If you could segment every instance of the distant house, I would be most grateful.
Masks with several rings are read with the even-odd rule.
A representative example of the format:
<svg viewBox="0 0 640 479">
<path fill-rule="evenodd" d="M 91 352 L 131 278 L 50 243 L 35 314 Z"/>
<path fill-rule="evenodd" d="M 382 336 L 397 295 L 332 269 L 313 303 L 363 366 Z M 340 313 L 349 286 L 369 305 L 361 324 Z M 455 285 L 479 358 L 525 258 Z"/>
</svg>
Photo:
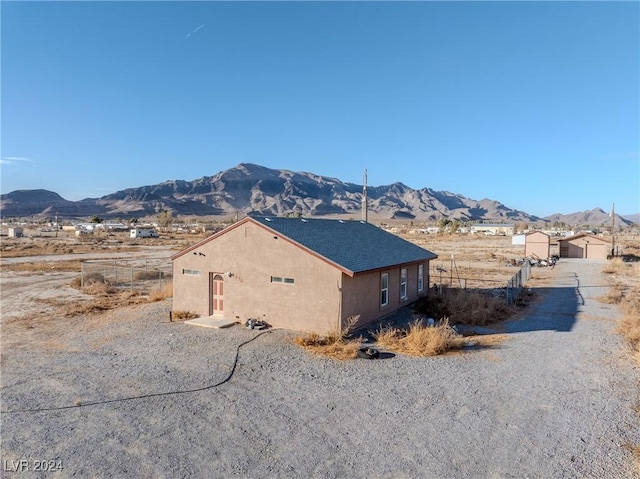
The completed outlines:
<svg viewBox="0 0 640 479">
<path fill-rule="evenodd" d="M 429 264 L 437 255 L 366 222 L 334 220 L 269 217 L 247 217 L 239 222 L 173 255 L 173 310 L 194 312 L 202 316 L 216 316 L 223 319 L 244 321 L 251 318 L 262 320 L 276 327 L 324 334 L 342 329 L 353 318 L 358 318 L 356 328 L 374 322 L 427 293 L 429 282 Z"/>
<path fill-rule="evenodd" d="M 561 258 L 574 258 L 597 259 L 606 259 L 610 252 L 611 247 L 611 243 L 599 237 L 586 233 L 579 233 L 579 234 L 567 237 L 559 240 L 559 249 Z"/>
<path fill-rule="evenodd" d="M 22 237 L 23 235 L 23 228 L 21 227 L 9 227 L 8 232 L 8 237 Z"/>
<path fill-rule="evenodd" d="M 120 223 L 114 223 L 106 222 L 108 223 L 103 223 L 101 226 L 104 230 L 116 232 L 123 232 L 128 230 L 129 229 L 126 224 Z"/>
<path fill-rule="evenodd" d="M 541 259 L 546 259 L 550 257 L 550 236 L 542 232 L 534 232 L 526 235 L 525 238 L 525 256 L 532 256 Z"/>
<path fill-rule="evenodd" d="M 498 235 L 509 236 L 513 235 L 514 229 L 514 224 L 501 224 L 481 223 L 479 224 L 475 224 L 470 226 L 470 232 L 473 234 Z"/>
</svg>

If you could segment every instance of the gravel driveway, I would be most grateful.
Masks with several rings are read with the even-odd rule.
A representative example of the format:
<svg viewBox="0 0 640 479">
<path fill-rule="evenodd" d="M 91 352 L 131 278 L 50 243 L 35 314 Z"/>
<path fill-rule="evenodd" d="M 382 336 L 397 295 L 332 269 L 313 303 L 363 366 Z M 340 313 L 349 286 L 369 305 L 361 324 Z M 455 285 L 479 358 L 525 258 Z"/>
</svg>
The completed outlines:
<svg viewBox="0 0 640 479">
<path fill-rule="evenodd" d="M 640 444 L 640 426 L 636 412 L 640 371 L 626 356 L 625 347 L 613 331 L 617 317 L 614 308 L 594 300 L 608 288 L 601 274 L 602 262 L 562 260 L 540 291 L 542 300 L 530 306 L 525 317 L 500 325 L 507 338 L 497 347 L 426 359 L 395 355 L 383 360 L 338 362 L 309 355 L 290 342 L 294 334 L 280 329 L 261 334 L 238 326 L 224 331 L 168 322 L 169 302 L 140 305 L 95 317 L 14 322 L 2 326 L 2 477 L 113 477 L 220 478 L 232 477 L 409 478 L 562 477 L 625 478 L 639 477 L 627 444 Z M 14 472 L 41 465 L 44 460 L 51 472 Z"/>
</svg>

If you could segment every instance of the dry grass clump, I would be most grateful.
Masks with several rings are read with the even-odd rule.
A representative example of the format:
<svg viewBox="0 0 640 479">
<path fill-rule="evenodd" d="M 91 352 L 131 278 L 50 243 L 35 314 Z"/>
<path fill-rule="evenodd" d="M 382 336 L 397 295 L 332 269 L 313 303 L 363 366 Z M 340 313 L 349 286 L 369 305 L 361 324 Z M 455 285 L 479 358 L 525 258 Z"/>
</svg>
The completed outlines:
<svg viewBox="0 0 640 479">
<path fill-rule="evenodd" d="M 338 334 L 325 336 L 321 336 L 315 333 L 311 333 L 307 335 L 294 338 L 294 342 L 309 352 L 339 360 L 357 359 L 357 353 L 362 343 L 361 338 L 348 340 L 343 338 Z"/>
<path fill-rule="evenodd" d="M 117 292 L 117 289 L 107 282 L 85 282 L 85 286 L 82 288 L 82 292 L 92 295 L 97 296 L 107 296 L 112 295 Z"/>
<path fill-rule="evenodd" d="M 172 297 L 173 287 L 172 283 L 165 283 L 162 287 L 151 290 L 149 294 L 149 301 L 154 302 L 161 301 Z"/>
<path fill-rule="evenodd" d="M 631 348 L 635 359 L 640 365 L 640 287 L 635 287 L 625 297 L 619 306 L 623 314 L 623 317 L 618 326 L 618 331 L 625 337 Z"/>
<path fill-rule="evenodd" d="M 40 298 L 39 301 L 59 309 L 62 316 L 67 317 L 71 317 L 90 314 L 97 313 L 147 301 L 146 299 L 136 292 L 129 292 L 119 291 L 106 284 L 96 283 L 81 290 L 85 293 L 93 295 L 93 298 L 85 300 L 70 301 L 53 298 Z"/>
<path fill-rule="evenodd" d="M 95 284 L 100 284 L 104 285 L 108 283 L 107 282 L 104 276 L 100 273 L 94 272 L 95 273 L 86 274 L 84 277 L 84 285 L 83 282 L 82 276 L 78 276 L 71 281 L 70 286 L 76 289 L 81 289 L 89 287 Z M 91 292 L 87 294 L 92 294 Z"/>
<path fill-rule="evenodd" d="M 78 249 L 76 244 L 71 244 L 65 239 L 61 238 L 57 240 L 47 240 L 22 238 L 11 241 L 4 241 L 0 248 L 2 258 L 9 258 L 29 256 L 39 255 L 62 254 L 71 254 L 75 252 L 85 252 Z"/>
<path fill-rule="evenodd" d="M 444 320 L 433 326 L 425 325 L 422 320 L 416 320 L 410 324 L 408 330 L 393 328 L 384 328 L 374 334 L 377 344 L 396 352 L 416 356 L 425 357 L 439 355 L 454 349 L 460 349 L 464 344 L 463 338 L 450 326 L 447 317 Z"/>
<path fill-rule="evenodd" d="M 105 289 L 97 292 L 98 296 L 94 299 L 87 302 L 80 302 L 69 304 L 65 307 L 65 316 L 70 317 L 89 314 L 96 313 L 134 304 L 138 304 L 145 301 L 137 292 L 117 292 L 113 289 Z M 100 290 L 98 286 L 95 286 L 96 290 Z"/>
<path fill-rule="evenodd" d="M 628 265 L 620 258 L 615 258 L 610 261 L 607 264 L 603 269 L 602 272 L 606 274 L 625 274 Z"/>
<path fill-rule="evenodd" d="M 323 336 L 316 333 L 310 333 L 303 336 L 294 337 L 294 342 L 309 352 L 338 360 L 356 359 L 358 356 L 358 349 L 362 346 L 363 338 L 349 338 L 351 332 L 358 320 L 359 316 L 348 318 L 348 322 L 346 327 L 342 331 Z"/>
<path fill-rule="evenodd" d="M 200 316 L 196 313 L 190 311 L 182 310 L 175 310 L 171 312 L 171 319 L 172 321 L 193 319 L 198 317 Z"/>
<path fill-rule="evenodd" d="M 504 298 L 496 297 L 478 291 L 448 288 L 439 293 L 433 294 L 419 300 L 414 307 L 415 312 L 434 318 L 448 318 L 452 324 L 483 326 L 508 319 L 514 315 L 515 307 L 506 304 Z"/>
<path fill-rule="evenodd" d="M 44 272 L 68 272 L 79 271 L 81 268 L 81 261 L 56 261 L 54 262 L 29 262 L 3 265 L 2 268 L 8 271 L 37 273 Z"/>
<path fill-rule="evenodd" d="M 603 302 L 609 304 L 619 304 L 623 301 L 624 295 L 623 289 L 620 284 L 613 283 L 608 292 L 604 295 L 597 299 Z"/>
<path fill-rule="evenodd" d="M 623 317 L 618 323 L 617 330 L 625 338 L 629 345 L 634 358 L 640 365 L 640 284 L 639 277 L 640 265 L 623 261 L 621 258 L 614 258 L 602 269 L 603 273 L 615 275 L 610 281 L 610 287 L 608 292 L 598 299 L 605 303 L 617 305 Z"/>
</svg>

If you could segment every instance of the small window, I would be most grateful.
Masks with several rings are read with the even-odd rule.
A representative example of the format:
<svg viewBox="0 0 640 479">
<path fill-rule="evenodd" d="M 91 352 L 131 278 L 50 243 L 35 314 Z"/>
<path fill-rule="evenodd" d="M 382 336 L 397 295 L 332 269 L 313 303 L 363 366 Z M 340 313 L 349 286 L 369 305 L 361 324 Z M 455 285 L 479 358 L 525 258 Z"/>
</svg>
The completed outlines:
<svg viewBox="0 0 640 479">
<path fill-rule="evenodd" d="M 294 278 L 284 278 L 284 283 L 289 284 L 294 284 L 295 281 Z"/>
<path fill-rule="evenodd" d="M 274 283 L 282 283 L 284 278 L 280 277 L 271 276 L 271 282 Z"/>
<path fill-rule="evenodd" d="M 381 276 L 381 306 L 386 306 L 388 303 L 388 273 L 382 273 Z"/>
<path fill-rule="evenodd" d="M 424 288 L 424 264 L 419 264 L 418 267 L 418 280 L 417 284 L 418 288 L 417 287 L 418 292 L 422 292 Z"/>
<path fill-rule="evenodd" d="M 407 299 L 407 269 L 405 268 L 401 268 L 400 281 L 400 297 L 403 301 Z"/>
<path fill-rule="evenodd" d="M 292 278 L 291 278 L 271 276 L 271 282 L 274 283 L 294 284 L 296 279 Z"/>
<path fill-rule="evenodd" d="M 199 270 L 183 269 L 182 272 L 183 275 L 200 275 L 201 273 Z"/>
</svg>

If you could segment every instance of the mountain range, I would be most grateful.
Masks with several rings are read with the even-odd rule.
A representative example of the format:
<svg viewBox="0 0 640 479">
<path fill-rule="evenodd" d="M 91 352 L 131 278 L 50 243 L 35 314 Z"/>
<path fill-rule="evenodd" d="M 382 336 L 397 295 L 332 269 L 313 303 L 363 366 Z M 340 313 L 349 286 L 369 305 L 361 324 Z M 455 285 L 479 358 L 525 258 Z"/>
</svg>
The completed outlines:
<svg viewBox="0 0 640 479">
<path fill-rule="evenodd" d="M 18 190 L 0 196 L 0 208 L 3 217 L 52 217 L 56 215 L 76 218 L 98 216 L 105 218 L 126 218 L 154 216 L 164 210 L 172 212 L 174 216 L 230 216 L 252 213 L 271 215 L 298 214 L 309 216 L 346 216 L 360 218 L 364 186 L 310 173 L 272 169 L 253 164 L 241 163 L 235 167 L 191 181 L 173 180 L 154 185 L 126 189 L 98 198 L 89 198 L 77 201 L 66 200 L 56 193 L 46 190 Z M 457 194 L 425 188 L 416 190 L 398 182 L 390 185 L 367 187 L 369 218 L 374 219 L 401 219 L 423 221 L 432 221 L 444 218 L 462 221 L 522 222 L 557 221 L 569 224 L 610 224 L 611 220 L 606 212 L 598 208 L 587 212 L 541 218 L 522 211 L 512 209 L 495 200 L 485 199 L 479 201 Z M 630 225 L 629 221 L 617 215 L 616 220 L 617 225 Z"/>
</svg>

